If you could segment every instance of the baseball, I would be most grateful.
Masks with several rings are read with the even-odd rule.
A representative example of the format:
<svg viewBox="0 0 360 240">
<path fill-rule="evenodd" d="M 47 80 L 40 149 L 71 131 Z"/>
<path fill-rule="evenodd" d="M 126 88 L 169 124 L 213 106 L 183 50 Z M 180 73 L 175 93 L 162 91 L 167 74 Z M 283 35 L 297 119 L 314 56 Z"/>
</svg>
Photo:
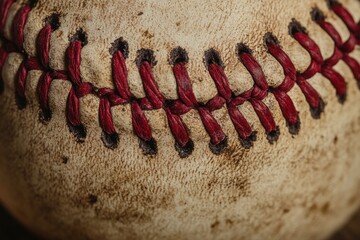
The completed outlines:
<svg viewBox="0 0 360 240">
<path fill-rule="evenodd" d="M 23 225 L 44 239 L 284 239 L 303 240 L 326 239 L 345 223 L 360 205 L 360 2 L 356 0 L 264 0 L 260 1 L 240 0 L 190 0 L 186 1 L 164 0 L 53 0 L 0 0 L 0 201 Z"/>
</svg>

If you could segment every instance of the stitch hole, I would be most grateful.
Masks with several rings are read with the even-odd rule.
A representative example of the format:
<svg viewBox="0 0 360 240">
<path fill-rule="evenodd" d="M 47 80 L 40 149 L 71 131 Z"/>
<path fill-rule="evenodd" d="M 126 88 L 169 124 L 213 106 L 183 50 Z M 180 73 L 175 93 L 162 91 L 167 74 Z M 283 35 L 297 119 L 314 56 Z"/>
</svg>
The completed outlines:
<svg viewBox="0 0 360 240">
<path fill-rule="evenodd" d="M 191 138 L 185 146 L 181 146 L 177 141 L 175 144 L 175 148 L 176 150 L 179 154 L 180 158 L 186 158 L 191 155 L 194 149 L 194 144 L 192 140 L 191 141 Z"/>
<path fill-rule="evenodd" d="M 154 51 L 150 49 L 145 49 L 143 48 L 137 51 L 137 55 L 138 55 L 135 61 L 139 69 L 142 63 L 147 62 L 153 67 L 157 64 L 157 62 L 154 55 Z"/>
<path fill-rule="evenodd" d="M 61 159 L 62 164 L 67 164 L 69 162 L 69 158 L 66 156 L 62 156 Z"/>
<path fill-rule="evenodd" d="M 52 117 L 52 111 L 49 109 L 41 109 L 39 113 L 39 118 L 40 122 L 41 122 L 46 125 L 47 124 L 49 123 Z"/>
<path fill-rule="evenodd" d="M 331 8 L 335 5 L 339 3 L 338 2 L 337 0 L 327 0 L 327 4 L 329 8 Z"/>
<path fill-rule="evenodd" d="M 60 26 L 60 22 L 59 17 L 60 19 L 60 14 L 56 13 L 53 14 L 45 19 L 45 23 L 48 24 L 50 24 L 52 31 L 53 31 L 57 30 Z"/>
<path fill-rule="evenodd" d="M 77 141 L 81 143 L 85 141 L 87 135 L 87 131 L 84 125 L 73 126 L 68 120 L 68 124 L 70 132 L 73 133 L 73 134 L 77 140 Z"/>
<path fill-rule="evenodd" d="M 139 143 L 140 147 L 143 151 L 143 154 L 146 155 L 156 155 L 158 150 L 157 145 L 156 139 L 152 138 L 151 139 L 147 141 L 140 139 L 139 138 Z"/>
<path fill-rule="evenodd" d="M 338 99 L 338 101 L 340 104 L 344 104 L 346 102 L 347 98 L 347 93 L 342 94 L 344 95 L 337 95 Z"/>
<path fill-rule="evenodd" d="M 188 63 L 189 59 L 188 55 L 185 49 L 181 48 L 182 47 L 177 47 L 172 50 L 170 54 L 169 63 L 172 65 L 183 63 Z"/>
<path fill-rule="evenodd" d="M 129 46 L 127 41 L 125 41 L 122 37 L 114 41 L 111 45 L 112 45 L 110 49 L 109 50 L 110 54 L 113 55 L 117 52 L 120 51 L 125 59 L 127 59 L 129 54 Z"/>
<path fill-rule="evenodd" d="M 16 105 L 19 107 L 17 108 L 21 110 L 26 108 L 27 104 L 27 99 L 24 97 L 23 97 L 16 93 L 15 96 Z"/>
<path fill-rule="evenodd" d="M 88 41 L 88 38 L 86 32 L 85 33 L 81 27 L 72 37 L 69 38 L 70 42 L 80 41 L 82 43 L 82 47 L 83 46 L 87 45 Z"/>
<path fill-rule="evenodd" d="M 87 200 L 90 205 L 95 205 L 93 204 L 97 203 L 98 199 L 96 195 L 90 194 L 89 194 L 87 198 Z"/>
<path fill-rule="evenodd" d="M 212 48 L 208 50 L 207 50 L 204 55 L 204 62 L 207 68 L 209 65 L 213 64 L 221 66 L 223 68 L 224 68 L 224 64 L 221 59 L 219 52 Z"/>
<path fill-rule="evenodd" d="M 311 13 L 311 17 L 313 21 L 318 22 L 316 21 L 321 21 L 325 20 L 325 16 L 324 13 L 318 8 L 316 7 L 312 9 Z"/>
<path fill-rule="evenodd" d="M 28 3 L 28 4 L 31 8 L 35 7 L 38 2 L 38 0 L 29 0 Z"/>
<path fill-rule="evenodd" d="M 314 119 L 319 119 L 321 118 L 321 114 L 323 113 L 325 108 L 325 104 L 323 100 L 321 99 L 320 98 L 320 102 L 318 107 L 316 108 L 310 108 L 310 110 L 311 114 Z"/>
<path fill-rule="evenodd" d="M 251 133 L 251 135 L 244 139 L 243 138 L 239 138 L 239 140 L 241 144 L 245 149 L 249 149 L 253 147 L 254 144 L 253 144 L 257 139 L 257 131 L 255 131 Z"/>
<path fill-rule="evenodd" d="M 245 53 L 252 54 L 252 50 L 244 43 L 240 43 L 238 44 L 237 45 L 236 50 L 237 56 L 238 56 L 240 61 L 242 61 L 240 57 L 241 54 Z"/>
<path fill-rule="evenodd" d="M 279 40 L 270 32 L 269 32 L 265 34 L 264 39 L 265 45 L 273 44 L 279 46 L 280 44 Z"/>
<path fill-rule="evenodd" d="M 226 137 L 218 144 L 216 144 L 216 145 L 211 142 L 209 143 L 209 147 L 213 154 L 219 155 L 223 153 L 227 147 L 228 145 L 228 138 Z"/>
<path fill-rule="evenodd" d="M 294 135 L 298 135 L 300 131 L 301 126 L 301 122 L 299 116 L 299 112 L 297 113 L 298 117 L 298 121 L 294 124 L 291 124 L 287 122 L 287 126 L 289 130 L 290 134 Z"/>
<path fill-rule="evenodd" d="M 271 132 L 267 134 L 267 140 L 268 140 L 270 144 L 274 144 L 279 138 L 280 134 L 280 130 L 278 126 L 276 129 L 277 130 L 271 131 Z"/>
<path fill-rule="evenodd" d="M 290 23 L 288 29 L 289 27 L 289 33 L 292 37 L 293 36 L 297 33 L 302 33 L 308 35 L 308 32 L 307 31 L 297 20 L 293 19 L 292 20 Z"/>
<path fill-rule="evenodd" d="M 106 134 L 108 133 L 102 132 L 101 138 L 103 142 L 106 147 L 113 150 L 114 149 L 118 146 L 119 137 L 118 133 Z"/>
</svg>

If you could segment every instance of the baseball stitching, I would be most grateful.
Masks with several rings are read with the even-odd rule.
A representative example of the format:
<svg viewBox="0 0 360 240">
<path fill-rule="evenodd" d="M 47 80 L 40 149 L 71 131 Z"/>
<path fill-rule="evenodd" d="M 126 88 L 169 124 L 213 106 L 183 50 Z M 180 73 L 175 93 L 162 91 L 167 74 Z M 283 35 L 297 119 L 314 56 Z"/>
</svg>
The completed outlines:
<svg viewBox="0 0 360 240">
<path fill-rule="evenodd" d="M 17 0 L 2 0 L 0 11 L 0 38 L 3 44 L 0 50 L 0 73 L 10 52 L 20 53 L 24 58 L 16 74 L 15 87 L 16 103 L 21 110 L 26 107 L 25 87 L 28 73 L 32 70 L 43 71 L 36 88 L 41 111 L 39 117 L 44 124 L 51 120 L 51 110 L 49 106 L 49 90 L 53 80 L 65 80 L 70 82 L 72 86 L 68 96 L 66 108 L 66 118 L 70 130 L 81 143 L 86 137 L 86 127 L 81 123 L 79 99 L 89 94 L 96 96 L 100 99 L 99 110 L 99 122 L 103 132 L 102 139 L 106 147 L 113 149 L 117 147 L 119 138 L 114 126 L 111 107 L 119 105 L 130 104 L 131 108 L 133 129 L 140 141 L 140 146 L 145 154 L 157 154 L 156 140 L 152 136 L 152 131 L 144 111 L 159 109 L 163 109 L 166 114 L 170 130 L 175 140 L 175 147 L 182 159 L 189 156 L 195 147 L 180 116 L 194 109 L 198 112 L 204 127 L 210 138 L 210 149 L 215 154 L 221 154 L 227 146 L 227 138 L 221 127 L 211 113 L 216 110 L 225 107 L 238 134 L 241 144 L 246 148 L 252 147 L 257 134 L 237 107 L 247 102 L 252 105 L 267 134 L 267 138 L 270 143 L 277 141 L 280 133 L 271 112 L 263 101 L 270 93 L 274 95 L 280 107 L 291 134 L 298 134 L 300 127 L 300 118 L 292 100 L 287 93 L 297 84 L 308 101 L 313 118 L 319 118 L 324 109 L 324 103 L 319 94 L 307 81 L 319 72 L 329 80 L 335 89 L 340 102 L 343 103 L 346 99 L 347 86 L 343 76 L 333 68 L 340 60 L 344 61 L 351 70 L 360 88 L 360 64 L 349 55 L 360 42 L 360 23 L 356 23 L 350 13 L 338 1 L 328 0 L 328 6 L 344 22 L 350 33 L 349 39 L 344 42 L 332 24 L 326 21 L 324 14 L 315 7 L 311 13 L 312 18 L 334 41 L 334 54 L 328 59 L 324 59 L 318 46 L 311 38 L 305 28 L 293 18 L 289 26 L 289 34 L 311 55 L 311 64 L 303 73 L 298 72 L 288 55 L 283 51 L 277 38 L 271 33 L 265 34 L 264 39 L 267 51 L 282 65 L 285 77 L 283 83 L 275 88 L 269 86 L 261 67 L 252 54 L 251 49 L 241 42 L 237 47 L 237 55 L 239 60 L 246 68 L 254 80 L 254 86 L 249 90 L 237 96 L 231 90 L 219 52 L 211 49 L 205 52 L 204 59 L 207 69 L 215 84 L 219 94 L 206 103 L 198 102 L 193 92 L 190 78 L 187 71 L 188 56 L 186 50 L 180 47 L 176 48 L 171 51 L 169 60 L 176 80 L 179 100 L 167 100 L 158 89 L 152 69 L 157 65 L 154 53 L 151 49 L 142 49 L 138 51 L 136 62 L 146 94 L 146 98 L 136 98 L 129 89 L 126 62 L 128 55 L 128 43 L 121 37 L 113 43 L 110 49 L 112 56 L 112 73 L 114 89 L 97 87 L 90 83 L 82 81 L 80 70 L 82 48 L 87 44 L 87 35 L 81 29 L 71 38 L 66 53 L 66 70 L 54 70 L 49 65 L 49 54 L 51 34 L 60 27 L 59 15 L 53 14 L 45 19 L 45 25 L 39 33 L 36 41 L 37 47 L 37 56 L 31 56 L 24 50 L 24 29 L 29 13 L 37 1 L 30 1 L 18 10 L 12 24 L 13 41 L 7 40 L 4 36 L 4 27 L 10 7 Z M 0 75 L 0 92 L 4 90 L 3 80 Z"/>
</svg>

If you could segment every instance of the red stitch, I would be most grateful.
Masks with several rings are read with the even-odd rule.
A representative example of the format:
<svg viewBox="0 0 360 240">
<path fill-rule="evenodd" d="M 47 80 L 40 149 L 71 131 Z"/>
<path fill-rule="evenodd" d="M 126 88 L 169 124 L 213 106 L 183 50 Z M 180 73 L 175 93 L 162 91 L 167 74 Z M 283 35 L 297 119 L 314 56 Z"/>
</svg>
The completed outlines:
<svg viewBox="0 0 360 240">
<path fill-rule="evenodd" d="M 306 99 L 310 106 L 310 110 L 313 117 L 313 118 L 318 119 L 321 117 L 321 114 L 324 110 L 325 105 L 322 99 L 319 94 L 306 80 L 301 74 L 297 74 L 297 83 L 300 88 L 305 96 Z"/>
<path fill-rule="evenodd" d="M 4 41 L 1 48 L 0 49 L 0 94 L 2 94 L 4 90 L 4 83 L 1 72 L 2 72 L 4 64 L 7 58 L 9 52 L 10 52 L 14 51 L 13 46 L 6 41 Z M 16 0 L 9 0 L 7 1 L 2 1 L 0 4 L 0 36 L 4 36 L 4 29 L 7 18 L 8 13 L 11 6 L 15 1 Z"/>
<path fill-rule="evenodd" d="M 307 50 L 311 57 L 311 64 L 307 70 L 301 75 L 306 79 L 312 78 L 315 74 L 320 72 L 324 77 L 328 78 L 336 90 L 340 102 L 343 103 L 346 98 L 346 87 L 347 89 L 346 83 L 343 77 L 332 68 L 332 66 L 327 66 L 323 58 L 319 48 L 317 44 L 304 32 L 297 31 L 293 33 L 293 37 Z M 297 25 L 301 23 L 292 22 L 293 24 Z"/>
<path fill-rule="evenodd" d="M 177 143 L 179 148 L 183 148 L 191 141 L 187 133 L 187 131 L 180 117 L 180 116 L 173 114 L 169 109 L 165 109 L 170 127 L 172 133 L 177 140 Z"/>
<path fill-rule="evenodd" d="M 173 49 L 170 54 L 170 62 L 173 66 L 173 71 L 176 81 L 178 94 L 180 99 L 187 107 L 192 108 L 197 105 L 197 101 L 192 89 L 190 78 L 187 71 L 186 65 L 188 62 L 188 56 L 185 50 L 179 47 L 174 49 Z"/>
<path fill-rule="evenodd" d="M 141 79 L 142 79 L 147 98 L 139 99 L 135 99 L 130 91 L 127 80 L 127 70 L 125 62 L 125 58 L 127 57 L 128 45 L 123 39 L 117 39 L 112 45 L 110 52 L 113 56 L 112 64 L 114 84 L 120 97 L 112 96 L 117 100 L 116 104 L 122 104 L 131 103 L 132 121 L 134 132 L 140 139 L 140 146 L 143 150 L 145 154 L 155 154 L 157 151 L 157 145 L 155 139 L 153 139 L 151 129 L 143 110 L 150 110 L 164 108 L 167 116 L 170 129 L 176 141 L 176 148 L 181 157 L 186 157 L 192 152 L 193 144 L 187 133 L 185 126 L 179 116 L 173 114 L 169 109 L 169 104 L 165 104 L 165 99 L 157 88 L 154 77 L 152 72 L 152 68 L 156 63 L 153 52 L 145 49 L 139 50 L 138 55 L 137 62 Z"/>
<path fill-rule="evenodd" d="M 279 134 L 280 134 L 278 126 L 277 127 L 269 108 L 261 101 L 267 96 L 267 92 L 269 89 L 266 79 L 261 67 L 253 57 L 251 51 L 247 46 L 243 44 L 239 44 L 237 50 L 239 59 L 244 65 L 247 69 L 251 75 L 256 85 L 251 90 L 251 96 L 248 100 L 252 105 L 254 109 L 266 131 L 268 135 L 268 139 L 271 144 L 278 140 Z"/>
<path fill-rule="evenodd" d="M 30 57 L 28 58 L 27 58 L 25 62 L 25 66 L 28 71 L 35 70 L 42 70 L 40 65 L 36 57 Z"/>
<path fill-rule="evenodd" d="M 56 71 L 52 70 L 50 73 L 50 74 L 52 78 L 53 79 L 62 80 L 66 80 L 68 79 L 66 71 L 60 70 L 62 71 Z"/>
<path fill-rule="evenodd" d="M 215 83 L 220 95 L 215 97 L 206 104 L 206 107 L 211 111 L 219 109 L 226 103 L 228 110 L 229 115 L 232 122 L 239 136 L 239 140 L 245 148 L 250 148 L 253 144 L 256 139 L 256 133 L 252 131 L 250 125 L 237 108 L 237 106 L 243 104 L 246 100 L 239 102 L 235 103 L 232 98 L 233 93 L 230 88 L 228 80 L 226 76 L 223 68 L 223 64 L 220 57 L 218 53 L 213 50 L 209 50 L 206 54 L 207 56 L 208 68 L 210 74 Z M 224 149 L 226 146 L 226 137 L 224 133 L 222 141 L 225 141 L 223 145 Z M 249 99 L 250 95 L 246 98 Z M 220 150 L 223 151 L 223 149 Z"/>
<path fill-rule="evenodd" d="M 199 113 L 205 128 L 209 134 L 211 138 L 211 142 L 213 145 L 217 145 L 225 139 L 226 137 L 220 126 L 207 108 L 203 107 L 199 107 Z"/>
<path fill-rule="evenodd" d="M 127 83 L 128 76 L 127 67 L 126 69 L 124 54 L 119 51 L 113 54 L 112 63 L 112 74 L 114 81 L 115 88 L 116 88 L 119 95 L 124 99 L 128 101 L 129 101 L 132 96 L 132 95 L 129 88 L 128 81 Z"/>
<path fill-rule="evenodd" d="M 80 71 L 81 57 L 82 42 L 78 40 L 71 42 L 69 47 L 68 47 L 66 55 L 67 55 L 67 64 L 70 80 L 75 86 L 79 85 L 82 83 Z"/>
<path fill-rule="evenodd" d="M 331 9 L 332 10 L 339 16 L 348 28 L 351 33 L 355 35 L 359 44 L 360 38 L 360 23 L 356 24 L 353 17 L 352 16 L 337 0 L 328 0 L 328 3 Z"/>
<path fill-rule="evenodd" d="M 107 148 L 113 149 L 117 147 L 118 141 L 118 135 L 115 130 L 113 121 L 112 117 L 111 108 L 109 100 L 105 97 L 101 97 L 100 99 L 99 110 L 99 120 L 101 127 L 103 131 L 102 139 Z"/>
<path fill-rule="evenodd" d="M 326 61 L 326 66 L 335 66 L 341 58 L 349 67 L 358 83 L 360 89 L 360 64 L 353 58 L 349 54 L 354 50 L 357 43 L 354 33 L 351 33 L 349 38 L 344 44 L 340 35 L 332 24 L 326 21 L 325 22 L 325 17 L 323 13 L 319 9 L 315 8 L 312 13 L 313 20 L 318 23 L 321 28 L 332 38 L 335 44 L 334 54 L 331 58 Z M 336 6 L 337 11 L 340 11 L 341 16 L 345 10 Z M 349 25 L 352 25 L 351 20 Z M 360 32 L 360 27 L 359 30 Z"/>
<path fill-rule="evenodd" d="M 229 115 L 239 136 L 239 139 L 242 145 L 246 148 L 250 148 L 253 144 L 256 139 L 256 132 L 253 132 L 250 126 L 246 120 L 237 108 L 237 106 L 242 104 L 248 99 L 250 99 L 251 94 L 246 97 L 245 99 L 240 97 L 233 99 L 232 96 L 233 94 L 231 90 L 229 85 L 228 80 L 225 74 L 222 60 L 217 52 L 213 50 L 206 51 L 206 59 L 208 67 L 209 72 L 214 81 L 217 88 L 221 96 L 217 96 L 208 102 L 205 106 L 211 111 L 213 111 L 221 108 L 226 103 L 228 110 Z M 225 134 L 221 135 L 223 139 L 221 143 L 218 143 L 219 147 L 215 148 L 220 153 L 226 148 L 227 144 L 227 139 Z M 245 97 L 246 93 L 241 96 Z M 240 99 L 244 101 L 236 101 Z"/>
<path fill-rule="evenodd" d="M 52 28 L 50 24 L 47 24 L 40 32 L 38 36 L 37 42 L 37 46 L 38 58 L 41 65 L 44 69 L 48 67 L 49 65 L 49 58 L 50 40 L 51 36 Z"/>
<path fill-rule="evenodd" d="M 1 72 L 2 74 L 3 67 L 7 58 L 8 54 L 8 52 L 7 52 L 2 48 L 0 48 L 0 94 L 2 94 L 4 90 L 4 83 Z"/>
<path fill-rule="evenodd" d="M 86 134 L 86 130 L 84 126 L 82 124 L 80 120 L 79 113 L 79 100 L 75 94 L 75 92 L 73 88 L 72 88 L 69 93 L 69 94 L 67 102 L 66 113 L 68 124 L 70 131 L 74 134 L 78 141 L 82 142 L 85 140 Z"/>
<path fill-rule="evenodd" d="M 21 64 L 15 78 L 16 80 L 15 88 L 16 90 L 16 102 L 19 108 L 19 109 L 23 109 L 26 107 L 27 103 L 27 101 L 25 95 L 25 88 L 26 80 L 28 72 L 26 68 L 26 60 L 24 60 Z"/>
<path fill-rule="evenodd" d="M 82 142 L 85 140 L 87 133 L 86 129 L 82 123 L 80 117 L 80 112 L 79 99 L 81 94 L 83 96 L 88 93 L 83 91 L 80 87 L 82 83 L 80 72 L 81 56 L 81 51 L 82 47 L 86 44 L 86 40 L 82 39 L 84 34 L 81 29 L 71 40 L 72 40 L 66 52 L 66 56 L 69 79 L 73 85 L 71 89 L 68 97 L 66 111 L 67 121 L 71 132 L 74 134 L 78 141 Z M 105 146 L 113 145 L 104 140 L 104 139 L 108 140 L 112 138 L 106 138 L 108 133 L 103 129 L 103 139 Z M 103 124 L 100 124 L 102 127 L 107 125 Z M 115 145 L 118 143 L 114 143 Z"/>
<path fill-rule="evenodd" d="M 233 106 L 232 107 L 228 107 L 228 109 L 229 115 L 234 126 L 236 130 L 239 135 L 239 138 L 242 145 L 247 149 L 252 147 L 253 146 L 253 142 L 256 141 L 256 135 L 257 133 L 252 131 L 251 127 L 245 118 L 238 109 L 237 107 Z"/>
<path fill-rule="evenodd" d="M 181 148 L 187 145 L 190 140 L 189 136 L 188 135 L 184 124 L 179 116 L 172 113 L 171 112 L 169 109 L 165 109 L 167 115 L 170 128 L 173 134 L 177 140 L 177 142 Z"/>
<path fill-rule="evenodd" d="M 228 80 L 221 66 L 214 64 L 209 64 L 208 69 L 211 76 L 215 83 L 217 89 L 220 95 L 221 96 L 228 101 L 230 100 L 232 96 L 232 92 L 229 85 Z"/>
<path fill-rule="evenodd" d="M 297 112 L 293 102 L 287 94 L 293 87 L 296 81 L 296 71 L 295 67 L 287 55 L 280 47 L 278 40 L 271 34 L 269 33 L 265 35 L 264 40 L 269 52 L 280 64 L 283 67 L 285 78 L 282 84 L 275 89 L 271 90 L 279 104 L 282 111 L 284 117 L 287 121 L 290 133 L 294 134 L 298 134 L 300 127 L 300 120 Z"/>
<path fill-rule="evenodd" d="M 1 2 L 0 9 L 0 35 L 3 36 L 4 36 L 4 28 L 7 18 L 8 13 L 10 8 L 12 5 L 16 0 L 10 0 L 4 1 L 4 0 Z"/>
<path fill-rule="evenodd" d="M 14 18 L 12 27 L 12 31 L 14 39 L 13 43 L 19 52 L 25 52 L 23 48 L 24 36 L 24 28 L 27 17 L 31 9 L 31 5 L 25 5 L 19 9 Z M 27 62 L 27 57 L 25 53 L 24 59 L 17 73 L 16 78 L 15 86 L 16 90 L 16 102 L 20 109 L 25 108 L 27 103 L 25 95 L 26 80 L 28 72 L 28 69 L 26 68 Z"/>
<path fill-rule="evenodd" d="M 30 5 L 26 5 L 22 7 L 21 7 L 15 16 L 13 25 L 12 26 L 12 31 L 14 38 L 14 43 L 20 52 L 24 51 L 23 47 L 24 37 L 24 29 L 25 23 L 27 19 L 28 15 L 31 10 L 31 6 Z"/>
<path fill-rule="evenodd" d="M 211 150 L 216 154 L 220 154 L 224 150 L 227 145 L 227 138 L 223 132 L 220 126 L 215 119 L 211 114 L 209 109 L 198 105 L 204 105 L 202 104 L 198 104 L 194 94 L 192 88 L 185 64 L 188 62 L 188 58 L 187 54 L 185 50 L 181 48 L 175 48 L 171 53 L 170 63 L 174 64 L 173 65 L 173 70 L 177 83 L 177 88 L 180 99 L 186 103 L 184 105 L 176 101 L 174 105 L 169 109 L 174 109 L 174 114 L 179 113 L 183 114 L 188 111 L 193 107 L 198 108 L 198 111 L 205 128 L 211 139 L 209 145 Z M 205 55 L 207 59 L 206 62 L 212 62 L 216 64 L 207 64 L 210 70 L 210 65 L 215 68 L 221 64 L 219 59 L 216 60 L 217 56 L 215 56 L 213 51 L 208 51 Z M 177 142 L 184 146 L 187 144 L 188 146 L 189 139 L 187 135 L 181 135 L 177 134 L 178 138 L 180 138 Z M 176 125 L 172 126 L 170 123 L 170 127 L 173 128 L 172 133 L 179 132 L 179 129 L 176 129 Z M 185 125 L 180 127 L 185 130 Z M 218 86 L 220 87 L 221 83 L 219 81 Z M 179 122 L 180 118 L 179 117 L 177 122 Z M 178 111 L 181 110 L 186 110 L 184 111 Z M 191 146 L 193 145 L 191 142 Z"/>
<path fill-rule="evenodd" d="M 251 50 L 246 46 L 243 44 L 239 44 L 238 47 L 238 53 L 239 59 L 244 65 L 247 69 L 251 75 L 255 83 L 261 90 L 266 91 L 268 90 L 268 85 L 264 74 L 261 67 L 257 62 L 252 56 Z"/>
<path fill-rule="evenodd" d="M 170 112 L 167 105 L 165 103 L 165 99 L 160 92 L 155 82 L 154 76 L 152 72 L 152 67 L 156 64 L 154 56 L 152 50 L 144 49 L 138 50 L 138 57 L 137 61 L 141 78 L 143 82 L 145 92 L 146 92 L 148 100 L 154 109 L 164 108 L 167 116 L 169 127 L 176 141 L 175 146 L 181 157 L 187 157 L 193 150 L 193 146 L 192 142 L 189 137 L 185 126 L 180 116 L 175 115 Z"/>
<path fill-rule="evenodd" d="M 227 100 L 224 98 L 218 95 L 211 99 L 206 103 L 206 107 L 212 112 L 216 110 L 218 110 L 224 107 L 225 104 L 229 104 L 233 102 L 230 99 L 227 103 Z M 238 105 L 233 105 L 236 106 Z"/>
<path fill-rule="evenodd" d="M 141 139 L 145 141 L 150 141 L 152 138 L 152 132 L 149 124 L 144 113 L 137 102 L 133 102 L 131 105 L 132 119 L 134 130 L 137 136 Z"/>
<path fill-rule="evenodd" d="M 155 154 L 157 150 L 156 146 L 156 142 L 153 138 L 151 129 L 145 114 L 138 103 L 135 101 L 131 103 L 132 120 L 133 128 L 135 133 L 139 138 L 145 148 L 143 148 L 144 153 L 147 154 L 151 154 L 149 155 Z M 148 144 L 151 143 L 151 145 Z M 153 147 L 150 146 L 152 145 Z"/>
<path fill-rule="evenodd" d="M 140 65 L 139 69 L 140 75 L 143 82 L 144 89 L 147 94 L 149 100 L 153 107 L 156 109 L 162 108 L 164 103 L 165 99 L 161 94 L 156 85 L 154 77 L 151 68 L 150 63 L 146 61 L 145 61 Z"/>
<path fill-rule="evenodd" d="M 181 157 L 187 157 L 192 153 L 194 145 L 180 116 L 194 109 L 198 111 L 204 127 L 210 138 L 210 148 L 213 153 L 218 154 L 224 151 L 227 146 L 227 138 L 221 127 L 212 114 L 213 111 L 226 107 L 231 120 L 242 144 L 246 148 L 250 148 L 256 139 L 256 134 L 238 108 L 246 102 L 251 103 L 267 133 L 269 142 L 273 143 L 278 139 L 279 130 L 269 109 L 263 102 L 270 92 L 274 95 L 287 122 L 290 133 L 297 134 L 300 127 L 300 120 L 293 102 L 287 93 L 297 84 L 300 88 L 310 106 L 311 112 L 314 118 L 319 118 L 325 104 L 317 92 L 306 80 L 318 73 L 329 79 L 336 90 L 340 101 L 345 101 L 346 93 L 346 84 L 344 78 L 332 68 L 342 59 L 349 67 L 360 87 L 360 64 L 349 55 L 359 43 L 360 27 L 345 8 L 335 0 L 328 0 L 329 6 L 344 22 L 350 32 L 350 37 L 344 42 L 332 24 L 326 21 L 325 15 L 316 7 L 312 12 L 312 18 L 335 42 L 334 54 L 330 58 L 324 60 L 317 44 L 312 40 L 304 27 L 293 19 L 289 26 L 290 33 L 311 56 L 311 65 L 302 73 L 297 72 L 290 58 L 281 48 L 279 41 L 269 32 L 264 38 L 268 52 L 278 61 L 283 68 L 285 78 L 277 88 L 270 88 L 260 65 L 253 56 L 251 51 L 244 43 L 237 46 L 237 55 L 254 79 L 254 87 L 236 97 L 230 87 L 219 52 L 211 49 L 205 53 L 205 63 L 219 94 L 205 103 L 199 103 L 194 94 L 186 65 L 189 61 L 186 51 L 179 47 L 171 50 L 169 62 L 172 66 L 177 85 L 179 100 L 168 100 L 161 94 L 154 78 L 153 69 L 156 64 L 154 52 L 148 49 L 139 49 L 136 61 L 146 94 L 146 98 L 136 99 L 129 89 L 126 61 L 128 54 L 128 43 L 121 38 L 115 41 L 110 49 L 112 56 L 112 73 L 115 89 L 103 88 L 99 89 L 90 83 L 83 82 L 80 71 L 82 49 L 87 43 L 86 34 L 80 29 L 70 40 L 70 44 L 66 52 L 66 60 L 67 70 L 52 70 L 49 65 L 49 56 L 51 33 L 59 28 L 59 15 L 54 14 L 45 19 L 45 25 L 39 33 L 36 41 L 37 49 L 37 57 L 30 57 L 23 48 L 25 22 L 30 11 L 34 6 L 34 2 L 30 2 L 19 9 L 12 23 L 13 42 L 4 39 L 4 28 L 9 9 L 15 0 L 2 0 L 0 7 L 0 36 L 3 44 L 0 50 L 0 73 L 10 51 L 23 54 L 24 59 L 17 72 L 15 87 L 17 104 L 21 108 L 26 106 L 25 88 L 28 72 L 32 70 L 44 71 L 39 80 L 37 92 L 41 109 L 40 120 L 46 123 L 51 119 L 51 111 L 49 105 L 49 93 L 51 84 L 54 79 L 70 81 L 72 85 L 67 101 L 66 116 L 69 127 L 80 142 L 86 138 L 86 129 L 81 121 L 79 99 L 89 94 L 99 97 L 99 122 L 103 131 L 102 139 L 106 147 L 113 149 L 117 146 L 119 138 L 114 126 L 111 110 L 112 106 L 130 104 L 134 132 L 139 138 L 144 154 L 157 154 L 157 145 L 144 111 L 148 110 L 163 109 L 167 117 L 169 128 L 175 140 L 175 148 Z M 0 92 L 4 83 L 0 77 Z"/>
<path fill-rule="evenodd" d="M 52 113 L 51 112 L 49 105 L 49 92 L 52 79 L 51 75 L 47 72 L 44 72 L 40 78 L 39 81 L 37 91 L 41 110 L 39 117 L 42 122 L 46 123 L 50 121 Z"/>
<path fill-rule="evenodd" d="M 152 110 L 154 109 L 149 100 L 147 99 L 149 98 L 143 98 L 138 101 L 140 101 L 141 109 L 146 110 Z"/>
<path fill-rule="evenodd" d="M 52 81 L 56 75 L 51 73 L 52 71 L 49 66 L 49 55 L 50 43 L 51 35 L 52 31 L 56 30 L 59 25 L 58 20 L 58 15 L 53 15 L 48 18 L 48 22 L 45 26 L 40 32 L 37 39 L 37 52 L 39 61 L 33 60 L 34 61 L 29 60 L 28 63 L 27 69 L 31 69 L 35 67 L 41 68 L 44 72 L 40 78 L 38 84 L 38 94 L 40 106 L 41 110 L 39 114 L 39 119 L 45 124 L 51 120 L 52 113 L 50 109 L 49 102 L 49 94 L 50 88 Z"/>
<path fill-rule="evenodd" d="M 173 72 L 177 83 L 179 97 L 186 106 L 191 108 L 197 105 L 197 101 L 193 92 L 189 76 L 186 67 L 186 63 L 181 62 L 181 63 L 174 64 L 173 68 Z"/>
</svg>

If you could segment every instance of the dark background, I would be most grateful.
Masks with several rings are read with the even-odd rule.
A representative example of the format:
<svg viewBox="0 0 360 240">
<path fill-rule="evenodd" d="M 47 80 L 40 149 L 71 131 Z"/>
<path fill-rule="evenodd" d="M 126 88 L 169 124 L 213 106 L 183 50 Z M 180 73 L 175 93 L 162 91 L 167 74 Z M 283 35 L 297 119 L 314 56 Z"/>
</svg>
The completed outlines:
<svg viewBox="0 0 360 240">
<path fill-rule="evenodd" d="M 8 214 L 4 208 L 0 206 L 0 239 L 3 240 L 40 240 L 32 234 L 26 230 L 15 220 Z M 360 210 L 346 226 L 334 235 L 330 240 L 360 240 Z"/>
</svg>

